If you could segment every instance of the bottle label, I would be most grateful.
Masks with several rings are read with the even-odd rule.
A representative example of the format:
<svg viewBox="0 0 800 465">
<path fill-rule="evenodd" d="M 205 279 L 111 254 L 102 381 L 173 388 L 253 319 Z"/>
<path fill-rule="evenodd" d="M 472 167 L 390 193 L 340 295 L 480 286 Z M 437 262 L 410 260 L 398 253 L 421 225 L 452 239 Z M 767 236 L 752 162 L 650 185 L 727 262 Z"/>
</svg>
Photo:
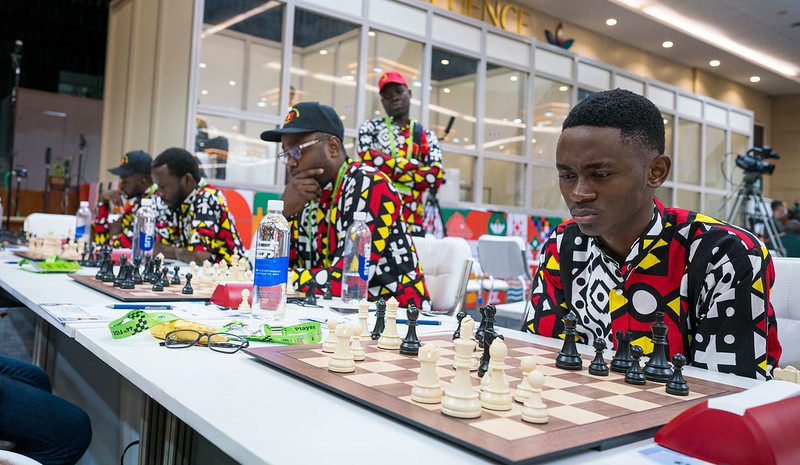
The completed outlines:
<svg viewBox="0 0 800 465">
<path fill-rule="evenodd" d="M 149 251 L 153 249 L 154 241 L 154 236 L 147 233 L 143 231 L 139 231 L 139 247 L 141 251 Z"/>
<path fill-rule="evenodd" d="M 289 257 L 273 257 L 269 258 L 255 258 L 254 286 L 272 286 L 287 283 L 289 262 Z"/>
<path fill-rule="evenodd" d="M 359 275 L 363 280 L 368 281 L 369 277 L 369 268 L 370 264 L 368 259 L 365 256 L 359 255 L 357 256 L 358 262 L 358 271 Z"/>
<path fill-rule="evenodd" d="M 75 236 L 76 239 L 83 237 L 86 231 L 86 224 L 79 226 L 76 227 Z"/>
</svg>

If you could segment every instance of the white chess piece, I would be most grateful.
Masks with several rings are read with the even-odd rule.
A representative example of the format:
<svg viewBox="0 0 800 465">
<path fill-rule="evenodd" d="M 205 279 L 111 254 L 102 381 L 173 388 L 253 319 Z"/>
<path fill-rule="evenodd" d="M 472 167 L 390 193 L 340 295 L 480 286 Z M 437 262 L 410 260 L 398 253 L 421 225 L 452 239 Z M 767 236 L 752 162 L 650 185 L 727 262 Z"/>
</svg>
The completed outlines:
<svg viewBox="0 0 800 465">
<path fill-rule="evenodd" d="M 338 319 L 334 317 L 327 319 L 328 335 L 324 342 L 321 351 L 329 353 L 333 353 L 335 349 L 336 345 L 336 328 L 339 324 Z"/>
<path fill-rule="evenodd" d="M 243 314 L 247 314 L 251 312 L 251 308 L 248 302 L 250 295 L 250 290 L 246 288 L 241 290 L 241 294 L 242 300 L 238 308 L 238 311 Z"/>
<path fill-rule="evenodd" d="M 474 342 L 467 338 L 460 338 L 454 341 L 456 355 L 459 361 L 456 365 L 456 374 L 451 383 L 445 388 L 442 403 L 441 412 L 446 415 L 459 418 L 476 418 L 481 416 L 481 405 L 478 392 L 473 388 L 470 373 L 471 364 L 469 360 L 474 349 Z"/>
<path fill-rule="evenodd" d="M 491 373 L 491 378 L 480 394 L 480 399 L 482 407 L 491 410 L 501 411 L 510 410 L 512 407 L 512 396 L 509 388 L 506 382 L 504 372 L 508 350 L 506 345 L 502 339 L 496 338 L 492 343 L 490 347 L 490 355 L 489 370 Z"/>
<path fill-rule="evenodd" d="M 342 373 L 353 372 L 355 369 L 355 364 L 354 357 L 350 349 L 350 341 L 352 333 L 351 327 L 345 324 L 341 324 L 336 327 L 336 347 L 333 354 L 330 358 L 328 368 L 330 371 Z"/>
<path fill-rule="evenodd" d="M 475 321 L 468 315 L 462 320 L 461 325 L 460 338 L 467 339 L 473 342 L 475 342 L 472 337 L 474 333 Z M 472 353 L 470 356 L 470 362 L 471 364 L 470 371 L 477 371 L 479 366 L 479 360 Z M 455 362 L 454 367 L 455 369 Z"/>
<path fill-rule="evenodd" d="M 541 393 L 544 382 L 544 376 L 539 370 L 534 370 L 527 376 L 532 389 L 531 394 L 525 402 L 521 414 L 522 420 L 532 423 L 543 424 L 548 422 L 549 418 L 546 406 L 542 400 Z"/>
<path fill-rule="evenodd" d="M 352 325 L 352 340 L 350 348 L 354 358 L 354 360 L 359 361 L 365 360 L 365 350 L 361 343 L 361 339 L 362 329 L 360 325 Z"/>
<path fill-rule="evenodd" d="M 419 375 L 411 391 L 411 399 L 417 402 L 430 404 L 441 402 L 443 394 L 441 383 L 436 371 L 439 355 L 439 347 L 431 343 L 427 343 L 419 349 L 418 357 L 420 361 L 420 368 Z"/>
<path fill-rule="evenodd" d="M 160 254 L 157 254 L 156 258 L 158 258 L 162 266 L 166 266 L 165 265 L 164 261 L 165 257 L 163 253 L 158 253 Z"/>
<path fill-rule="evenodd" d="M 798 372 L 798 369 L 793 366 L 787 366 L 784 368 L 775 368 L 773 371 L 773 379 L 780 380 L 795 383 L 800 383 L 800 372 Z"/>
<path fill-rule="evenodd" d="M 227 282 L 229 280 L 228 277 L 228 271 L 229 267 L 227 262 L 226 260 L 222 260 L 219 262 L 219 266 L 220 280 L 223 281 Z"/>
<path fill-rule="evenodd" d="M 219 263 L 215 263 L 213 266 L 212 270 L 213 282 L 216 286 L 219 284 L 221 280 L 220 267 Z"/>
<path fill-rule="evenodd" d="M 393 297 L 386 302 L 387 311 L 386 316 L 385 328 L 378 340 L 378 348 L 390 350 L 398 350 L 402 342 L 397 330 L 397 325 L 396 321 L 397 317 L 397 311 L 399 304 L 397 300 Z"/>
<path fill-rule="evenodd" d="M 213 284 L 213 280 L 212 273 L 211 262 L 208 260 L 204 260 L 203 265 L 202 282 L 205 284 Z"/>
<path fill-rule="evenodd" d="M 528 376 L 536 367 L 536 363 L 533 356 L 526 356 L 521 359 L 522 378 L 514 394 L 514 400 L 524 404 L 525 400 L 529 397 L 532 390 Z"/>
<path fill-rule="evenodd" d="M 361 333 L 360 340 L 365 341 L 371 340 L 370 332 L 368 326 L 368 314 L 369 302 L 365 299 L 361 299 L 358 304 L 358 313 L 359 325 L 361 329 L 360 335 Z"/>
<path fill-rule="evenodd" d="M 247 272 L 250 268 L 249 263 L 246 257 L 243 257 L 239 259 L 239 267 L 240 273 L 239 280 L 242 281 L 246 279 Z"/>
</svg>

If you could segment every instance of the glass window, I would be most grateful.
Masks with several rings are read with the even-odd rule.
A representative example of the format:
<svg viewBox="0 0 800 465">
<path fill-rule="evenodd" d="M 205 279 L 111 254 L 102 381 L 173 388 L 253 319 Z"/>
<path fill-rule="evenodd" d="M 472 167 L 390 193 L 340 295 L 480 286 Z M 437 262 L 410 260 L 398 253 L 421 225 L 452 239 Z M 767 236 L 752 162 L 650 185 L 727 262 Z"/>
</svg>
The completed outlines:
<svg viewBox="0 0 800 465">
<path fill-rule="evenodd" d="M 751 147 L 749 138 L 750 137 L 735 133 L 731 133 L 731 150 L 733 159 L 735 160 L 736 155 L 741 155 L 746 153 Z M 732 179 L 734 186 L 738 186 L 744 178 L 744 171 L 737 167 L 732 161 L 731 165 L 730 178 Z"/>
<path fill-rule="evenodd" d="M 533 183 L 531 191 L 531 207 L 535 209 L 544 209 L 556 211 L 566 211 L 567 208 L 560 191 L 558 173 L 554 168 L 533 167 Z"/>
<path fill-rule="evenodd" d="M 706 133 L 705 186 L 722 189 L 726 188 L 726 184 L 724 176 L 728 167 L 724 166 L 725 158 L 725 130 L 707 126 Z"/>
<path fill-rule="evenodd" d="M 450 144 L 459 145 L 474 149 L 475 107 L 475 77 L 477 70 L 477 60 L 448 52 L 434 47 L 431 68 L 431 84 L 432 88 L 429 107 L 430 129 L 444 141 Z M 450 123 L 451 118 L 455 118 L 449 132 L 446 137 L 442 137 Z"/>
<path fill-rule="evenodd" d="M 533 116 L 534 120 L 533 135 L 533 155 L 535 159 L 555 161 L 556 146 L 563 122 L 571 108 L 570 97 L 571 86 L 560 82 L 554 81 L 540 77 L 536 77 L 534 83 L 534 101 Z"/>
<path fill-rule="evenodd" d="M 676 170 L 676 166 L 674 164 L 673 142 L 674 120 L 674 116 L 667 114 L 662 114 L 665 127 L 665 155 L 669 156 L 672 160 L 673 164 L 667 179 L 670 180 L 674 179 L 674 174 Z"/>
<path fill-rule="evenodd" d="M 679 189 L 677 190 L 676 207 L 689 210 L 698 212 L 700 209 L 700 192 L 688 191 Z"/>
<path fill-rule="evenodd" d="M 466 155 L 445 152 L 443 155 L 443 163 L 446 168 L 444 173 L 445 183 L 440 188 L 438 192 L 438 200 L 446 202 L 453 202 L 462 201 L 473 202 L 474 171 L 475 157 Z"/>
<path fill-rule="evenodd" d="M 338 112 L 346 128 L 354 128 L 358 125 L 355 120 L 356 108 L 356 78 L 358 71 L 358 47 L 359 29 L 357 25 L 309 12 L 298 8 L 295 17 L 292 59 L 293 66 L 291 75 L 292 95 L 292 104 L 301 101 L 317 101 L 332 106 Z"/>
<path fill-rule="evenodd" d="M 421 72 L 423 53 L 423 44 L 393 35 L 373 30 L 369 32 L 369 43 L 366 84 L 366 116 L 371 117 L 376 117 L 384 114 L 377 86 L 378 79 L 384 71 L 399 71 L 409 83 L 412 94 L 411 108 L 410 112 L 412 118 L 419 119 L 421 102 L 420 98 L 422 90 L 421 83 Z"/>
<path fill-rule="evenodd" d="M 679 182 L 698 185 L 700 183 L 701 149 L 701 124 L 683 119 L 679 120 L 678 145 L 678 163 L 673 165 L 677 174 L 675 178 Z"/>
<path fill-rule="evenodd" d="M 654 194 L 662 203 L 666 207 L 672 206 L 672 201 L 673 189 L 669 187 L 663 185 L 655 190 Z"/>
<path fill-rule="evenodd" d="M 527 74 L 509 68 L 488 64 L 487 67 L 485 89 L 484 146 L 485 150 L 523 156 L 526 122 L 526 114 L 525 91 Z"/>
<path fill-rule="evenodd" d="M 483 198 L 483 203 L 517 206 L 524 206 L 525 179 L 525 165 L 501 160 L 484 159 L 484 175 Z"/>
<path fill-rule="evenodd" d="M 280 92 L 280 75 L 282 50 L 279 43 L 264 41 L 260 43 L 251 43 L 249 50 L 249 62 L 246 107 L 247 111 L 272 115 L 279 114 Z"/>
<path fill-rule="evenodd" d="M 727 215 L 725 201 L 725 197 L 720 195 L 705 193 L 704 208 L 703 213 L 714 218 L 722 220 L 727 220 Z"/>
</svg>

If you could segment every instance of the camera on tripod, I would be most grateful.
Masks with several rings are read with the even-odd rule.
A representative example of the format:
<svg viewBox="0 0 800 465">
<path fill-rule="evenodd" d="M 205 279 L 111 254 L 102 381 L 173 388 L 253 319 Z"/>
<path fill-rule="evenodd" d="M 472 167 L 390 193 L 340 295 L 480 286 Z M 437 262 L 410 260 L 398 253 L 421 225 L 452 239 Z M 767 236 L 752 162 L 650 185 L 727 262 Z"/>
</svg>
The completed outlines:
<svg viewBox="0 0 800 465">
<path fill-rule="evenodd" d="M 764 146 L 762 147 L 754 147 L 749 150 L 743 155 L 738 155 L 735 161 L 736 165 L 747 173 L 758 175 L 764 174 L 771 175 L 775 169 L 775 165 L 764 161 L 764 159 L 780 159 L 780 154 L 772 150 L 770 146 Z"/>
</svg>

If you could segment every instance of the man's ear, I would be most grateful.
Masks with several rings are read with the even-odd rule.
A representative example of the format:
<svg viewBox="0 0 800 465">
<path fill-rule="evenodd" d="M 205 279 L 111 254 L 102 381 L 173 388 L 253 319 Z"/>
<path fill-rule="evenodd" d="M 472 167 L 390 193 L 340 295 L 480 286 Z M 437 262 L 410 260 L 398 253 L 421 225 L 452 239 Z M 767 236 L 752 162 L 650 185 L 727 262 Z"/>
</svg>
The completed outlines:
<svg viewBox="0 0 800 465">
<path fill-rule="evenodd" d="M 182 185 L 185 189 L 186 190 L 190 191 L 194 189 L 196 183 L 191 173 L 186 173 L 181 179 L 181 183 Z"/>
<path fill-rule="evenodd" d="M 647 186 L 654 189 L 660 187 L 666 180 L 669 174 L 671 166 L 671 159 L 666 155 L 661 154 L 650 161 L 647 170 Z"/>
</svg>

